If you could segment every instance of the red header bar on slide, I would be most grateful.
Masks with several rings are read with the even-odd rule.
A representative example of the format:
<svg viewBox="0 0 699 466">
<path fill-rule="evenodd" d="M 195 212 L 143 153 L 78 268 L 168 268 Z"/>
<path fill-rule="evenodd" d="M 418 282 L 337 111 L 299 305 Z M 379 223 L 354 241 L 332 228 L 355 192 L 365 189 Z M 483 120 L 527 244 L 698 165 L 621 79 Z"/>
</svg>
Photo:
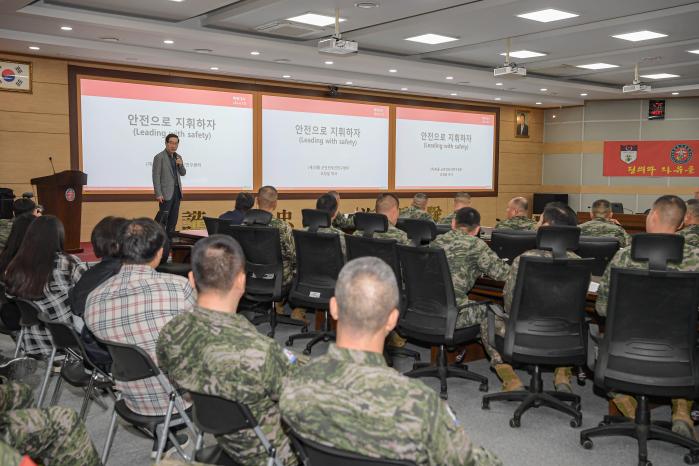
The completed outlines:
<svg viewBox="0 0 699 466">
<path fill-rule="evenodd" d="M 388 119 L 389 115 L 389 110 L 388 106 L 380 106 L 369 104 L 350 103 L 324 100 L 295 98 L 274 96 L 265 96 L 262 97 L 262 106 L 263 110 L 276 110 L 309 113 L 338 115 L 349 116 L 353 116 Z"/>
<path fill-rule="evenodd" d="M 242 108 L 252 108 L 253 95 L 247 94 L 158 85 L 142 84 L 106 80 L 80 79 L 80 90 L 81 96 L 92 96 L 151 101 L 157 101 L 178 103 Z"/>
<path fill-rule="evenodd" d="M 495 126 L 495 115 L 487 113 L 480 113 L 460 111 L 448 111 L 402 107 L 396 107 L 396 115 L 397 119 L 416 120 L 431 122 L 439 122 L 478 125 Z"/>
</svg>

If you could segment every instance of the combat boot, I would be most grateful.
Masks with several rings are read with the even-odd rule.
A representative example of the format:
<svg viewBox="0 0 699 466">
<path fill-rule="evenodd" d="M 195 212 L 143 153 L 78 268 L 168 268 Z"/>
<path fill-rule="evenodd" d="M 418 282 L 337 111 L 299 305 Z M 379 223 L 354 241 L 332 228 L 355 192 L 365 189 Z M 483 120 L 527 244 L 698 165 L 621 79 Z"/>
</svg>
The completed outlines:
<svg viewBox="0 0 699 466">
<path fill-rule="evenodd" d="M 502 383 L 502 392 L 514 391 L 523 389 L 523 384 L 518 375 L 514 371 L 511 365 L 507 364 L 498 364 L 495 366 L 495 370 Z"/>
<path fill-rule="evenodd" d="M 572 367 L 559 367 L 555 369 L 554 376 L 554 387 L 556 391 L 568 393 L 572 393 L 571 379 L 572 375 Z"/>
<path fill-rule="evenodd" d="M 693 402 L 685 399 L 672 399 L 672 431 L 676 433 L 694 440 L 698 440 L 699 439 L 694 428 L 694 424 L 691 418 L 690 414 Z"/>
</svg>

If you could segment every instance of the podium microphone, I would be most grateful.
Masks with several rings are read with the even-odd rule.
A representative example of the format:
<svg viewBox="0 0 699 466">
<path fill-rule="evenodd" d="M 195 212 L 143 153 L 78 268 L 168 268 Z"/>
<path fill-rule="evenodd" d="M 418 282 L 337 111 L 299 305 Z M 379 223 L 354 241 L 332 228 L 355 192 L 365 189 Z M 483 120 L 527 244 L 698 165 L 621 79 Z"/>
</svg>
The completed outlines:
<svg viewBox="0 0 699 466">
<path fill-rule="evenodd" d="M 48 158 L 50 162 L 52 169 L 54 175 L 56 175 L 55 168 L 52 160 L 52 156 L 49 156 Z"/>
</svg>

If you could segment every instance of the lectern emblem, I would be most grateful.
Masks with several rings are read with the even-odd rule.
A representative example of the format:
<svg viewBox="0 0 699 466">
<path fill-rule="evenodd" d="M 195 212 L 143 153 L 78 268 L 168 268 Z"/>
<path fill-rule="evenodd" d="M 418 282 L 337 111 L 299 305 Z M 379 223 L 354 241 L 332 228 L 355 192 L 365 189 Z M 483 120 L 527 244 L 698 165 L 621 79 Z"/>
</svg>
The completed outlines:
<svg viewBox="0 0 699 466">
<path fill-rule="evenodd" d="M 74 189 L 72 188 L 68 188 L 65 192 L 65 198 L 68 202 L 72 202 L 75 200 L 76 194 Z"/>
</svg>

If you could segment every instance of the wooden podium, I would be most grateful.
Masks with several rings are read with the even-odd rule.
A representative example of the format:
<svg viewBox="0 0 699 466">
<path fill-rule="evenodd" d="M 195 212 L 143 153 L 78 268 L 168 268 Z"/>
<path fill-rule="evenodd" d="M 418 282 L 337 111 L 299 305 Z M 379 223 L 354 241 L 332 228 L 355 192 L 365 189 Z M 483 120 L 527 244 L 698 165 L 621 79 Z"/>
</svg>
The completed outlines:
<svg viewBox="0 0 699 466">
<path fill-rule="evenodd" d="M 47 176 L 31 179 L 31 184 L 37 186 L 38 201 L 44 208 L 44 213 L 54 215 L 60 219 L 65 229 L 65 240 L 64 247 L 66 252 L 73 253 L 82 252 L 80 245 L 81 216 L 82 204 L 82 190 L 87 181 L 87 174 L 77 170 L 67 170 Z"/>
</svg>

